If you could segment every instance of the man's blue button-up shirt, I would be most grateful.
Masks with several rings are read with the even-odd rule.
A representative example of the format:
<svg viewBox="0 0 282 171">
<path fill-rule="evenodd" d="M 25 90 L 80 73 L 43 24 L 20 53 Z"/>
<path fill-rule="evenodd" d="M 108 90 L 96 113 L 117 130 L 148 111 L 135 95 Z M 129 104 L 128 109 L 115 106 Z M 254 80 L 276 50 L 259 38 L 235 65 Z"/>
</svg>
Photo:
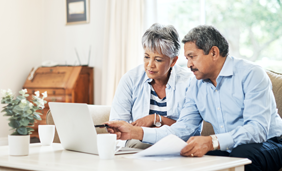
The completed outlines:
<svg viewBox="0 0 282 171">
<path fill-rule="evenodd" d="M 217 78 L 217 86 L 215 87 L 210 80 L 198 80 L 194 77 L 191 81 L 186 96 L 186 100 L 178 121 L 170 127 L 166 126 L 156 129 L 143 128 L 144 133 L 143 142 L 154 143 L 169 134 L 174 134 L 186 141 L 192 136 L 197 134 L 197 130 L 202 122 L 204 120 L 212 124 L 220 145 L 220 149 L 224 151 L 229 151 L 241 144 L 256 143 L 260 143 L 265 141 L 270 138 L 282 135 L 282 121 L 276 110 L 276 105 L 270 80 L 264 69 L 245 60 L 227 57 L 223 67 Z"/>
</svg>

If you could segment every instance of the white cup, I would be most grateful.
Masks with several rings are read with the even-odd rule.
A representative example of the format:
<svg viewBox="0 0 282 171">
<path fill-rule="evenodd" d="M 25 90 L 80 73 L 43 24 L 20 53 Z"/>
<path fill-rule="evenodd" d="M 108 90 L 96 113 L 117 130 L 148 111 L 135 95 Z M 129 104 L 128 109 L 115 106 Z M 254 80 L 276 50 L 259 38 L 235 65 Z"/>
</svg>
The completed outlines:
<svg viewBox="0 0 282 171">
<path fill-rule="evenodd" d="M 120 146 L 117 150 L 116 148 L 117 142 L 116 138 L 117 140 L 116 134 L 98 134 L 97 137 L 97 142 L 98 152 L 101 160 L 102 159 L 113 159 L 116 152 L 120 150 L 121 148 Z"/>
<path fill-rule="evenodd" d="M 50 146 L 52 143 L 54 139 L 55 129 L 55 125 L 38 125 L 38 128 L 39 138 L 42 145 Z"/>
</svg>

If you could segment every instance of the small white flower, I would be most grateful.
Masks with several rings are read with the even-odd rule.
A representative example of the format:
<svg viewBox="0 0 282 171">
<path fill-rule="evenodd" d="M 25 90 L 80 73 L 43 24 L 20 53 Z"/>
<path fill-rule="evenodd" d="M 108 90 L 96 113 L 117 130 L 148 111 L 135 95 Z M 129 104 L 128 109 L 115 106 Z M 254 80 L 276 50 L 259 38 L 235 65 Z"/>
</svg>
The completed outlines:
<svg viewBox="0 0 282 171">
<path fill-rule="evenodd" d="M 18 92 L 23 96 L 24 96 L 27 91 L 26 89 L 23 89 Z"/>
<path fill-rule="evenodd" d="M 44 100 L 42 99 L 38 99 L 38 108 L 39 106 L 42 110 L 44 107 Z"/>
<path fill-rule="evenodd" d="M 4 98 L 5 97 L 9 97 L 10 96 L 11 97 L 13 95 L 11 90 L 9 88 L 6 92 L 6 90 L 1 90 L 1 92 Z"/>
<path fill-rule="evenodd" d="M 8 91 L 1 89 L 1 94 L 4 96 L 6 96 L 6 92 Z"/>
<path fill-rule="evenodd" d="M 32 108 L 34 105 L 31 103 L 29 103 L 29 107 Z"/>
<path fill-rule="evenodd" d="M 40 92 L 38 91 L 36 91 L 35 94 L 38 98 L 40 94 Z"/>
<path fill-rule="evenodd" d="M 21 102 L 21 103 L 25 105 L 27 102 L 27 100 L 26 99 L 22 99 Z"/>
<path fill-rule="evenodd" d="M 46 90 L 43 94 L 42 92 L 43 98 L 43 99 L 47 97 L 47 92 Z"/>
<path fill-rule="evenodd" d="M 8 89 L 6 93 L 6 96 L 12 96 L 13 94 L 11 90 L 12 89 Z"/>
</svg>

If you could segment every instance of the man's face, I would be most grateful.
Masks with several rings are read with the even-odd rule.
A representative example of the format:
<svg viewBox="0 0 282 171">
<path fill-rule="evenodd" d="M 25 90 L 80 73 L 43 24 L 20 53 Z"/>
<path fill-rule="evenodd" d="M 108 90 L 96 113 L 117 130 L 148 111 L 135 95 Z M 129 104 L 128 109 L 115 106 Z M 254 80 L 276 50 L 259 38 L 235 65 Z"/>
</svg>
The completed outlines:
<svg viewBox="0 0 282 171">
<path fill-rule="evenodd" d="M 203 50 L 197 48 L 196 44 L 193 42 L 186 42 L 184 46 L 184 54 L 187 60 L 187 67 L 191 69 L 191 70 L 194 74 L 198 80 L 203 79 L 209 79 L 212 74 L 214 69 L 213 65 L 212 54 L 205 55 Z"/>
</svg>

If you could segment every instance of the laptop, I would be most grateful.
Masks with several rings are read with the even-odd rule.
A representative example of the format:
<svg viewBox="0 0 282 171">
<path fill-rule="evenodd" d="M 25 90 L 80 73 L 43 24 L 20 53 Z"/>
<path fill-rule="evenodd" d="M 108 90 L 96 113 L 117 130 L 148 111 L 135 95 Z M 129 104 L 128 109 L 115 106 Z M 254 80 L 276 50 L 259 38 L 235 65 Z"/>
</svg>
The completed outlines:
<svg viewBox="0 0 282 171">
<path fill-rule="evenodd" d="M 90 114 L 88 105 L 80 103 L 70 103 L 48 102 L 56 128 L 62 145 L 64 149 L 74 151 L 92 154 L 98 154 L 97 143 L 97 134 L 96 130 L 94 126 L 94 122 Z M 116 154 L 136 153 L 143 150 L 139 149 L 122 147 Z M 93 105 L 92 107 L 91 107 L 93 112 Z M 97 109 L 99 108 L 97 105 Z"/>
</svg>

